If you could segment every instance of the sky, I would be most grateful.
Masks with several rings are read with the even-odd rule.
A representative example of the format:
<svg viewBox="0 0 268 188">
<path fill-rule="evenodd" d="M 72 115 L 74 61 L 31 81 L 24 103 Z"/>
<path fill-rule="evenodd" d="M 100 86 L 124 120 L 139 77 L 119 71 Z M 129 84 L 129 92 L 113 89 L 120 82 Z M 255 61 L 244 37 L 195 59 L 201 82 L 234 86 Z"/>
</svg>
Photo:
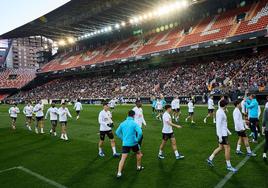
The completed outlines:
<svg viewBox="0 0 268 188">
<path fill-rule="evenodd" d="M 0 5 L 1 9 L 0 14 L 0 35 L 12 30 L 29 22 L 38 18 L 64 4 L 68 2 L 70 0 L 0 0 Z"/>
</svg>

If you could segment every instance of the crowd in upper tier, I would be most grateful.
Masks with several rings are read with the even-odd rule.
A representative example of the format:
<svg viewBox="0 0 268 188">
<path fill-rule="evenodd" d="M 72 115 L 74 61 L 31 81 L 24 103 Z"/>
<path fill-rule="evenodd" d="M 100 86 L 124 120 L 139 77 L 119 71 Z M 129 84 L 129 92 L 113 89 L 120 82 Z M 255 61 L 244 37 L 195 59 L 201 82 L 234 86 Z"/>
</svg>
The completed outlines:
<svg viewBox="0 0 268 188">
<path fill-rule="evenodd" d="M 185 63 L 174 66 L 163 68 L 141 70 L 120 75 L 116 74 L 97 76 L 62 78 L 58 78 L 33 89 L 29 91 L 23 91 L 11 97 L 13 98 L 26 100 L 29 99 L 65 99 L 88 98 L 102 98 L 125 97 L 149 97 L 161 94 L 165 96 L 187 96 L 208 93 L 215 94 L 227 93 L 230 91 L 238 90 L 243 91 L 247 89 L 251 90 L 260 91 L 268 90 L 268 56 L 264 55 L 256 55 L 252 57 L 237 57 L 236 59 L 222 60 L 216 60 L 208 62 L 194 63 Z"/>
</svg>

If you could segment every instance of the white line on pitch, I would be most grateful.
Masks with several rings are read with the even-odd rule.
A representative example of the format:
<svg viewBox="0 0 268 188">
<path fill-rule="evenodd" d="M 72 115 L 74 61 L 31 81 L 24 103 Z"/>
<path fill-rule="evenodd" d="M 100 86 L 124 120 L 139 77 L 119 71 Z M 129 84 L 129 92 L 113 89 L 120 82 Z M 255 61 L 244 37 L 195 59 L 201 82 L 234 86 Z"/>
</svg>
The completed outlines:
<svg viewBox="0 0 268 188">
<path fill-rule="evenodd" d="M 49 184 L 54 186 L 58 188 L 66 188 L 65 186 L 58 183 L 39 174 L 28 169 L 21 166 L 17 167 L 17 169 L 18 169 L 35 177 L 43 181 L 48 183 Z"/>
<path fill-rule="evenodd" d="M 11 168 L 5 169 L 0 171 L 0 173 L 2 173 L 10 171 L 17 169 L 19 168 L 17 167 L 13 167 Z"/>
<path fill-rule="evenodd" d="M 222 188 L 231 178 L 234 174 L 233 172 L 229 172 L 214 188 Z M 236 166 L 237 171 L 238 170 L 245 165 L 245 164 L 250 158 L 251 157 L 247 156 Z M 261 147 L 265 142 L 265 140 L 264 140 L 259 144 L 257 145 L 253 151 L 254 153 L 261 148 Z"/>
</svg>

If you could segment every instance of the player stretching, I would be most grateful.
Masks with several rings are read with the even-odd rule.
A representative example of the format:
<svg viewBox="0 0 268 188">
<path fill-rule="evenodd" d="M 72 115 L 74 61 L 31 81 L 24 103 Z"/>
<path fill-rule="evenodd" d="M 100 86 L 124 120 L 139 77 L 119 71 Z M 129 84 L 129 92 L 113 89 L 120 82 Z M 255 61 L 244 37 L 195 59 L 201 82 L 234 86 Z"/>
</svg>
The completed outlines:
<svg viewBox="0 0 268 188">
<path fill-rule="evenodd" d="M 61 126 L 61 136 L 60 138 L 64 140 L 68 140 L 67 131 L 67 123 L 68 117 L 72 118 L 72 117 L 67 107 L 66 108 L 64 101 L 61 106 L 58 110 L 59 118 L 59 122 Z"/>
<path fill-rule="evenodd" d="M 230 134 L 230 133 L 227 126 L 227 117 L 225 113 L 226 105 L 227 107 L 227 102 L 224 100 L 223 99 L 220 103 L 220 108 L 217 110 L 216 115 L 216 131 L 218 138 L 219 144 L 218 148 L 215 149 L 211 155 L 207 160 L 208 165 L 213 166 L 213 160 L 216 155 L 221 151 L 224 149 L 225 151 L 225 157 L 227 166 L 227 170 L 231 171 L 232 172 L 237 172 L 237 169 L 233 168 L 230 161 L 230 146 L 228 140 L 228 134 Z"/>
<path fill-rule="evenodd" d="M 194 106 L 193 101 L 191 98 L 188 103 L 188 111 L 189 115 L 188 116 L 185 120 L 187 123 L 188 121 L 188 119 L 191 118 L 191 123 L 194 124 L 195 123 L 194 120 Z"/>
<path fill-rule="evenodd" d="M 131 150 L 136 153 L 137 165 L 137 170 L 140 171 L 144 169 L 144 168 L 141 164 L 142 158 L 142 154 L 139 147 L 138 140 L 140 140 L 142 136 L 142 131 L 140 127 L 134 120 L 135 112 L 132 110 L 128 112 L 128 116 L 126 120 L 120 124 L 120 125 L 116 131 L 116 135 L 122 140 L 122 156 L 118 166 L 117 178 L 119 178 L 122 176 L 122 172 L 124 165 L 129 153 Z"/>
<path fill-rule="evenodd" d="M 235 101 L 234 104 L 235 108 L 233 112 L 233 116 L 235 128 L 235 130 L 237 133 L 239 137 L 237 144 L 236 154 L 237 153 L 239 155 L 243 154 L 243 152 L 241 152 L 241 143 L 243 142 L 245 146 L 247 151 L 247 155 L 250 156 L 256 156 L 256 154 L 251 151 L 250 147 L 246 133 L 245 125 L 243 121 L 242 115 L 240 111 L 241 106 L 241 102 L 239 101 Z"/>
<path fill-rule="evenodd" d="M 31 131 L 32 131 L 31 125 L 32 127 L 33 113 L 33 105 L 32 107 L 31 102 L 28 102 L 26 106 L 24 107 L 23 112 L 26 118 L 26 126 L 30 132 Z"/>
<path fill-rule="evenodd" d="M 50 108 L 48 109 L 46 113 L 45 118 L 45 119 L 49 118 L 47 117 L 50 116 L 51 127 L 50 134 L 54 134 L 52 135 L 57 136 L 56 130 L 58 118 L 58 110 L 55 106 L 55 103 L 52 103 Z"/>
<path fill-rule="evenodd" d="M 177 95 L 173 100 L 172 99 L 171 106 L 173 111 L 172 118 L 175 119 L 176 122 L 178 122 L 180 114 L 180 101 Z"/>
<path fill-rule="evenodd" d="M 262 129 L 262 134 L 265 135 L 265 142 L 263 156 L 263 160 L 266 161 L 267 161 L 267 157 L 268 145 L 268 107 L 265 107 L 264 113 L 263 114 Z"/>
<path fill-rule="evenodd" d="M 160 146 L 159 153 L 158 155 L 159 159 L 163 159 L 165 158 L 163 154 L 163 150 L 165 146 L 167 141 L 170 139 L 171 141 L 172 147 L 175 154 L 176 159 L 180 159 L 184 158 L 184 156 L 178 152 L 177 148 L 176 141 L 173 131 L 173 128 L 171 127 L 181 128 L 183 128 L 182 127 L 173 123 L 172 124 L 172 119 L 170 113 L 172 112 L 171 105 L 166 105 L 165 108 L 166 111 L 165 112 L 163 115 L 163 121 L 162 138 L 162 142 Z"/>
<path fill-rule="evenodd" d="M 136 101 L 136 107 L 135 107 L 132 109 L 135 113 L 134 119 L 135 121 L 140 127 L 142 129 L 143 124 L 146 128 L 146 122 L 144 118 L 143 112 L 142 105 L 141 101 Z M 141 147 L 142 142 L 143 138 L 143 134 L 142 136 L 138 143 L 139 143 L 140 147 Z"/>
<path fill-rule="evenodd" d="M 99 155 L 100 157 L 104 157 L 105 155 L 102 148 L 104 143 L 105 137 L 106 134 L 110 140 L 111 145 L 114 157 L 118 157 L 119 155 L 116 151 L 116 146 L 113 133 L 112 130 L 113 124 L 111 111 L 110 113 L 108 103 L 103 103 L 103 109 L 99 114 L 98 121 L 100 125 L 100 138 L 98 146 L 99 146 Z"/>
<path fill-rule="evenodd" d="M 19 108 L 18 108 L 16 103 L 14 103 L 12 107 L 9 109 L 9 113 L 11 120 L 11 126 L 14 131 L 16 128 L 16 123 L 17 117 L 20 112 Z"/>
<path fill-rule="evenodd" d="M 209 117 L 213 117 L 213 123 L 216 123 L 214 109 L 215 109 L 213 100 L 213 96 L 209 96 L 211 97 L 208 99 L 208 114 L 204 119 L 204 123 L 207 123 L 207 118 Z"/>
<path fill-rule="evenodd" d="M 80 116 L 80 111 L 83 110 L 82 103 L 81 105 L 80 99 L 78 99 L 74 106 L 74 108 L 76 112 L 77 116 L 76 119 L 78 120 Z"/>
<path fill-rule="evenodd" d="M 44 107 L 41 100 L 40 100 L 38 104 L 36 104 L 33 110 L 35 113 L 36 118 L 36 122 L 35 131 L 37 135 L 39 132 L 38 128 L 40 128 L 41 135 L 42 134 L 44 134 L 44 128 L 43 130 L 44 125 L 44 121 L 43 120 L 44 116 L 43 109 Z"/>
</svg>

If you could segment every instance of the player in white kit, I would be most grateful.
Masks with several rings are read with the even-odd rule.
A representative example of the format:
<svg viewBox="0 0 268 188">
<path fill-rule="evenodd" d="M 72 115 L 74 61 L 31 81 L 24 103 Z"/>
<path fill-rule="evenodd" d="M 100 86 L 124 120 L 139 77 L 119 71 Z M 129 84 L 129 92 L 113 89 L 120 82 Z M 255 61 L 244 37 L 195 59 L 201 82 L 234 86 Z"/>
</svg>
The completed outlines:
<svg viewBox="0 0 268 188">
<path fill-rule="evenodd" d="M 57 136 L 56 129 L 58 121 L 58 110 L 55 105 L 55 103 L 52 103 L 50 108 L 47 110 L 45 118 L 46 119 L 47 119 L 49 115 L 50 118 L 51 126 L 50 134 L 54 134 L 52 135 Z"/>
<path fill-rule="evenodd" d="M 61 126 L 61 136 L 60 138 L 64 140 L 68 140 L 67 131 L 67 125 L 68 117 L 71 118 L 72 118 L 72 115 L 70 113 L 68 109 L 65 105 L 65 103 L 62 103 L 61 107 L 58 110 L 59 118 L 59 122 Z"/>
<path fill-rule="evenodd" d="M 9 112 L 9 115 L 11 119 L 11 126 L 14 131 L 16 128 L 16 122 L 18 115 L 20 112 L 19 108 L 18 108 L 16 103 L 15 102 L 11 108 L 10 108 L 8 112 Z"/>
<path fill-rule="evenodd" d="M 80 117 L 80 113 L 83 109 L 82 105 L 80 101 L 80 99 L 78 99 L 74 106 L 74 108 L 76 112 L 77 116 L 76 119 L 78 120 Z"/>
<path fill-rule="evenodd" d="M 213 123 L 216 123 L 215 115 L 214 111 L 215 109 L 214 105 L 213 96 L 210 96 L 208 100 L 208 114 L 204 119 L 204 123 L 207 123 L 207 118 L 212 117 L 213 117 Z"/>
<path fill-rule="evenodd" d="M 176 122 L 178 122 L 180 114 L 180 101 L 177 95 L 172 101 L 171 103 L 172 111 L 173 111 L 172 118 L 175 119 Z"/>
<path fill-rule="evenodd" d="M 195 123 L 194 120 L 194 107 L 195 109 L 193 102 L 193 101 L 191 98 L 188 103 L 188 111 L 189 115 L 188 116 L 185 120 L 187 123 L 188 121 L 188 119 L 191 118 L 191 123 L 194 124 Z"/>
<path fill-rule="evenodd" d="M 32 107 L 31 102 L 28 102 L 26 106 L 24 107 L 23 112 L 26 118 L 26 127 L 31 131 L 32 131 L 32 127 L 30 126 L 32 126 L 33 114 L 33 105 Z"/>
</svg>

